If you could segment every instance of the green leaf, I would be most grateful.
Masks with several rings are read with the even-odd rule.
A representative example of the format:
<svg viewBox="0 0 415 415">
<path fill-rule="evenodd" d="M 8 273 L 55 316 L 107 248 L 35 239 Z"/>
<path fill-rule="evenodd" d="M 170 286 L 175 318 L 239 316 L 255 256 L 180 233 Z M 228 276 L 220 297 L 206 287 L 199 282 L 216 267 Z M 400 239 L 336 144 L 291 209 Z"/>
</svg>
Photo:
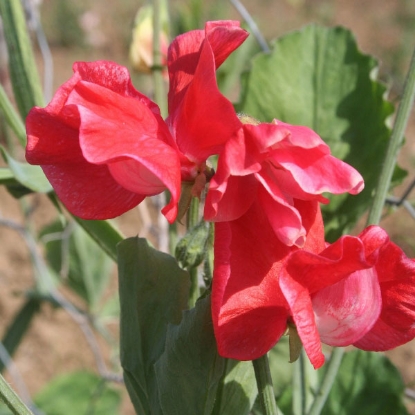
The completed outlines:
<svg viewBox="0 0 415 415">
<path fill-rule="evenodd" d="M 42 229 L 41 238 L 46 239 L 45 246 L 47 259 L 55 273 L 59 275 L 64 271 L 65 282 L 79 295 L 87 302 L 91 310 L 94 312 L 104 290 L 107 286 L 112 268 L 112 261 L 87 233 L 80 226 L 73 224 L 73 228 L 63 229 L 61 222 L 56 222 Z"/>
<path fill-rule="evenodd" d="M 225 375 L 220 384 L 214 408 L 212 415 L 248 415 L 253 406 L 258 393 L 253 365 L 251 361 L 238 361 L 226 358 Z"/>
<path fill-rule="evenodd" d="M 34 400 L 37 406 L 47 415 L 61 415 L 90 414 L 99 415 L 118 414 L 121 401 L 120 393 L 106 384 L 104 380 L 95 374 L 83 371 L 62 375 L 55 378 L 50 382 L 35 396 Z"/>
<path fill-rule="evenodd" d="M 377 182 L 390 134 L 386 122 L 394 110 L 392 104 L 384 99 L 386 89 L 384 85 L 376 81 L 377 63 L 372 57 L 364 55 L 359 51 L 352 33 L 344 28 L 326 28 L 311 24 L 300 31 L 289 34 L 274 42 L 271 54 L 258 54 L 252 61 L 252 71 L 244 75 L 241 102 L 237 109 L 262 121 L 269 122 L 275 118 L 288 123 L 311 127 L 330 145 L 333 155 L 349 163 L 361 173 L 365 181 L 365 190 L 357 196 L 343 195 L 331 197 L 331 203 L 324 208 L 325 223 L 329 241 L 333 240 L 349 230 L 371 203 L 373 190 Z"/>
<path fill-rule="evenodd" d="M 20 162 L 11 157 L 4 148 L 0 146 L 0 150 L 2 154 L 3 158 L 8 165 L 10 169 L 13 173 L 15 179 L 22 185 L 31 191 L 41 193 L 47 193 L 53 190 L 53 189 L 43 172 L 40 166 Z"/>
<path fill-rule="evenodd" d="M 169 255 L 158 251 L 150 247 L 144 238 L 129 238 L 118 244 L 119 287 L 121 311 L 120 324 L 120 345 L 121 363 L 124 370 L 124 378 L 129 394 L 137 413 L 141 415 L 157 415 L 162 414 L 157 394 L 157 389 L 154 365 L 164 351 L 168 323 L 179 324 L 182 316 L 182 312 L 187 306 L 190 284 L 189 275 L 178 266 L 176 260 Z"/>
<path fill-rule="evenodd" d="M 75 216 L 73 217 L 76 221 L 91 237 L 112 260 L 117 261 L 117 244 L 121 242 L 124 238 L 120 232 L 108 221 L 100 220 L 85 220 Z"/>
<path fill-rule="evenodd" d="M 374 415 L 409 415 L 403 401 L 405 387 L 399 372 L 385 355 L 357 350 L 347 353 L 344 357 L 330 394 L 321 415 L 353 415 L 357 414 Z M 322 378 L 325 370 L 319 372 Z"/>
<path fill-rule="evenodd" d="M 2 18 L 4 33 L 8 49 L 10 75 L 15 98 L 21 117 L 25 119 L 30 109 L 35 106 L 43 106 L 43 95 L 29 36 L 27 31 L 24 13 L 20 0 L 0 0 L 0 14 Z"/>
<path fill-rule="evenodd" d="M 208 296 L 198 301 L 192 310 L 184 312 L 180 326 L 169 326 L 167 336 L 165 351 L 155 366 L 160 403 L 164 415 L 198 414 L 203 415 L 210 415 L 214 406 L 217 389 L 225 368 L 225 359 L 219 356 L 213 332 L 210 307 L 210 297 Z"/>
<path fill-rule="evenodd" d="M 40 309 L 40 300 L 33 298 L 29 298 L 24 304 L 19 311 L 12 322 L 7 329 L 1 341 L 4 347 L 7 351 L 10 356 L 13 356 L 15 352 L 27 331 L 34 317 Z M 5 362 L 0 359 L 0 373 L 2 372 L 5 366 Z"/>
</svg>

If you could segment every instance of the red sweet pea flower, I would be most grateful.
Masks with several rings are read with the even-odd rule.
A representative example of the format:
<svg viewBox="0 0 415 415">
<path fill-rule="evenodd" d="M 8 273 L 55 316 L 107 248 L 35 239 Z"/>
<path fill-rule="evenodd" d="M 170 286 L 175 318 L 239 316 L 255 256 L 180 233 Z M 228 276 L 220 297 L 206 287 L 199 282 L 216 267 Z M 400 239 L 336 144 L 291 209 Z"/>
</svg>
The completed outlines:
<svg viewBox="0 0 415 415">
<path fill-rule="evenodd" d="M 237 121 L 230 102 L 220 95 L 215 82 L 215 70 L 231 52 L 243 42 L 248 34 L 239 27 L 239 22 L 208 22 L 205 31 L 190 32 L 177 38 L 171 46 L 168 59 L 170 81 L 169 104 L 170 114 L 167 125 L 161 117 L 157 105 L 133 88 L 127 69 L 111 62 L 75 63 L 73 77 L 60 87 L 49 105 L 45 108 L 33 108 L 29 114 L 26 123 L 28 139 L 26 158 L 29 163 L 40 165 L 60 198 L 72 213 L 86 219 L 105 219 L 117 216 L 137 205 L 147 196 L 156 194 L 168 189 L 171 194 L 171 201 L 162 211 L 170 222 L 175 221 L 181 180 L 194 181 L 197 176 L 203 173 L 205 160 L 222 146 L 234 129 Z"/>
<path fill-rule="evenodd" d="M 241 217 L 255 201 L 259 202 L 278 238 L 286 245 L 304 247 L 306 230 L 299 211 L 295 207 L 295 200 L 328 202 L 321 194 L 327 192 L 338 194 L 346 192 L 355 194 L 361 191 L 364 185 L 361 175 L 352 167 L 330 155 L 330 149 L 315 132 L 306 127 L 294 126 L 275 120 L 272 124 L 244 125 L 232 139 L 227 141 L 224 150 L 219 156 L 217 172 L 210 183 L 205 209 L 205 219 L 215 221 L 231 221 Z"/>
<path fill-rule="evenodd" d="M 323 226 L 318 206 L 310 210 L 309 202 L 297 202 L 294 207 L 301 213 L 306 230 L 306 243 L 303 249 L 285 246 L 275 236 L 258 202 L 254 202 L 245 215 L 234 221 L 215 224 L 215 267 L 212 294 L 212 315 L 219 352 L 222 356 L 242 360 L 252 360 L 261 356 L 271 349 L 287 329 L 287 324 L 294 324 L 310 360 L 316 369 L 325 362 L 321 347 L 321 342 L 334 346 L 353 345 L 364 350 L 379 351 L 389 350 L 415 338 L 415 260 L 408 259 L 400 249 L 390 241 L 385 231 L 376 226 L 369 227 L 357 237 L 345 236 L 325 248 Z M 255 221 L 260 226 L 256 229 L 250 225 Z"/>
<path fill-rule="evenodd" d="M 352 344 L 361 349 L 375 351 L 389 350 L 415 338 L 415 260 L 408 259 L 399 247 L 392 243 L 384 230 L 377 226 L 370 226 L 357 237 L 345 236 L 318 253 L 299 250 L 290 254 L 281 271 L 279 281 L 281 289 L 289 305 L 294 323 L 307 353 L 315 369 L 324 363 L 324 357 L 321 351 L 321 342 L 334 346 L 346 346 Z"/>
</svg>

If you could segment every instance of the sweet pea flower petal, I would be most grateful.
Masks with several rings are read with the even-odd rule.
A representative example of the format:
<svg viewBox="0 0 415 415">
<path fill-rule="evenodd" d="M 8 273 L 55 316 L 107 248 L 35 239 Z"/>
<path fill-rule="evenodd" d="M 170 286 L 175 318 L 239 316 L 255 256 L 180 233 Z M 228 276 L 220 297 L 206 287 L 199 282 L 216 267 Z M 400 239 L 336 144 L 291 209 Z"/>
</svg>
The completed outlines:
<svg viewBox="0 0 415 415">
<path fill-rule="evenodd" d="M 366 334 L 373 327 L 380 314 L 382 305 L 381 294 L 377 274 L 373 267 L 369 269 L 355 272 L 351 274 L 346 278 L 333 285 L 319 291 L 312 297 L 312 303 L 319 335 L 322 342 L 334 346 L 346 346 L 352 344 Z"/>
<path fill-rule="evenodd" d="M 246 39 L 248 33 L 239 27 L 239 22 L 223 21 L 225 22 L 210 22 L 206 24 L 205 31 L 194 31 L 186 33 L 176 38 L 169 47 L 168 62 L 170 80 L 169 101 L 169 115 L 167 122 L 181 152 L 192 161 L 198 164 L 206 161 L 208 157 L 219 152 L 225 143 L 241 125 L 235 113 L 232 103 L 221 94 L 216 83 L 216 70 L 228 55 Z"/>
<path fill-rule="evenodd" d="M 217 172 L 210 183 L 205 206 L 205 219 L 213 221 L 235 220 L 238 215 L 243 215 L 249 207 L 244 195 L 240 194 L 239 199 L 232 202 L 239 206 L 243 206 L 245 210 L 229 208 L 229 198 L 224 196 L 228 190 L 237 187 L 237 180 L 253 174 L 258 183 L 257 195 L 250 196 L 251 203 L 258 198 L 258 194 L 264 190 L 268 193 L 270 197 L 260 197 L 267 212 L 278 211 L 283 220 L 277 221 L 270 219 L 275 232 L 284 244 L 301 246 L 304 242 L 304 228 L 301 222 L 301 218 L 294 206 L 294 200 L 328 202 L 321 193 L 326 192 L 337 194 L 347 192 L 355 194 L 363 189 L 363 179 L 355 169 L 330 155 L 330 149 L 316 133 L 306 127 L 294 126 L 275 120 L 271 124 L 245 124 L 225 145 L 223 150 L 219 155 Z M 228 185 L 232 177 L 232 188 Z M 269 218 L 274 217 L 270 213 Z"/>
<path fill-rule="evenodd" d="M 415 337 L 415 309 L 413 301 L 415 297 L 415 261 L 407 258 L 397 246 L 390 242 L 385 231 L 375 225 L 368 228 L 357 237 L 345 236 L 320 252 L 303 250 L 292 252 L 287 258 L 281 272 L 279 281 L 281 289 L 289 305 L 294 322 L 305 349 L 314 367 L 318 369 L 325 361 L 321 351 L 321 342 L 334 346 L 346 346 L 351 344 L 366 350 L 387 350 L 404 343 Z"/>
<path fill-rule="evenodd" d="M 376 263 L 376 271 L 378 276 L 382 299 L 382 308 L 380 316 L 371 330 L 353 345 L 364 350 L 377 351 L 385 351 L 406 343 L 415 337 L 415 260 L 407 258 L 401 249 L 390 240 L 381 228 L 373 226 L 366 229 L 360 236 L 368 246 L 378 245 L 378 259 Z"/>
<path fill-rule="evenodd" d="M 111 62 L 99 62 L 74 64 L 74 76 L 60 88 L 51 102 L 45 109 L 35 108 L 29 113 L 27 120 L 28 145 L 26 151 L 26 159 L 33 164 L 40 164 L 59 197 L 72 213 L 85 219 L 106 219 L 120 215 L 140 203 L 145 197 L 169 189 L 172 195 L 170 203 L 163 211 L 170 222 L 176 217 L 180 185 L 180 164 L 173 140 L 159 113 L 158 107 L 146 97 L 133 88 L 127 69 Z"/>
<path fill-rule="evenodd" d="M 215 334 L 220 354 L 225 357 L 241 360 L 250 360 L 258 358 L 268 351 L 279 339 L 285 331 L 290 314 L 289 306 L 282 293 L 278 281 L 284 259 L 295 247 L 290 248 L 279 241 L 275 236 L 266 216 L 259 203 L 254 202 L 246 213 L 239 219 L 229 222 L 216 222 L 215 227 L 215 261 L 212 294 L 212 314 Z M 302 214 L 308 235 L 306 246 L 313 250 L 320 250 L 323 238 L 323 226 L 320 212 L 316 202 L 298 202 L 297 207 Z"/>
</svg>

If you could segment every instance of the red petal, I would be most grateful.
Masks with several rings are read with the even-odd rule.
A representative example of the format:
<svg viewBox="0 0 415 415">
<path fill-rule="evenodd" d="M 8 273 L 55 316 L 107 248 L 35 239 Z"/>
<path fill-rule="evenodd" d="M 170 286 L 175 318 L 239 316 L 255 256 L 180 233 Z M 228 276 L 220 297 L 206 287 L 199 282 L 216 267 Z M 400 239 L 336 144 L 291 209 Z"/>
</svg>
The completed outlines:
<svg viewBox="0 0 415 415">
<path fill-rule="evenodd" d="M 280 275 L 280 287 L 289 305 L 291 314 L 302 342 L 305 350 L 309 358 L 315 369 L 317 369 L 323 365 L 324 361 L 324 356 L 322 352 L 321 342 L 315 321 L 314 311 L 312 305 L 311 299 L 308 290 L 301 284 L 291 277 L 291 275 L 283 271 Z"/>
<path fill-rule="evenodd" d="M 216 22 L 206 22 L 205 31 L 199 30 L 190 31 L 175 38 L 171 44 L 168 51 L 168 63 L 170 86 L 168 98 L 169 104 L 169 113 L 173 112 L 179 105 L 184 96 L 185 90 L 195 75 L 196 69 L 199 63 L 199 55 L 201 47 L 206 38 L 211 45 L 214 60 L 211 63 L 214 72 L 218 68 L 231 52 L 237 48 L 244 41 L 248 35 L 246 31 L 240 28 L 239 22 L 235 21 L 214 21 Z"/>
<path fill-rule="evenodd" d="M 219 153 L 226 141 L 238 130 L 241 125 L 237 117 L 232 104 L 222 95 L 217 87 L 213 52 L 208 42 L 204 42 L 202 46 L 197 67 L 192 80 L 181 99 L 180 104 L 171 110 L 167 121 L 170 125 L 180 151 L 197 164 L 203 162 L 211 155 Z"/>
<path fill-rule="evenodd" d="M 140 203 L 146 196 L 130 192 L 122 187 L 113 179 L 106 166 L 96 166 L 86 162 L 80 163 L 65 163 L 54 165 L 43 165 L 41 166 L 60 199 L 70 212 L 79 217 L 85 219 L 109 219 L 120 215 L 131 209 Z"/>
<path fill-rule="evenodd" d="M 412 340 L 415 336 L 415 260 L 407 258 L 401 249 L 389 240 L 385 231 L 376 226 L 371 226 L 361 233 L 361 238 L 377 257 L 376 268 L 378 275 L 382 297 L 382 309 L 380 317 L 372 330 L 361 339 L 355 343 L 356 347 L 366 350 L 382 351 L 391 349 Z"/>
<path fill-rule="evenodd" d="M 216 223 L 215 228 L 215 261 L 212 296 L 212 312 L 214 327 L 219 353 L 225 357 L 241 360 L 250 360 L 258 358 L 268 351 L 278 340 L 285 331 L 288 316 L 286 303 L 278 286 L 278 276 L 281 265 L 281 261 L 288 252 L 289 248 L 280 243 L 275 237 L 258 205 L 254 203 L 250 210 L 240 219 L 230 222 Z"/>
<path fill-rule="evenodd" d="M 135 89 L 133 85 L 127 68 L 110 61 L 96 61 L 92 62 L 78 62 L 74 63 L 73 68 L 74 72 L 84 81 L 92 83 L 103 87 L 123 96 L 135 98 L 139 100 L 149 108 L 156 114 L 160 114 L 158 106 L 147 97 Z"/>
<path fill-rule="evenodd" d="M 276 343 L 286 329 L 287 319 L 289 318 L 288 305 L 282 295 L 278 281 L 283 260 L 290 251 L 297 249 L 287 247 L 277 239 L 259 203 L 254 202 L 246 214 L 234 221 L 215 223 L 215 261 L 212 296 L 212 312 L 215 334 L 220 354 L 226 357 L 242 360 L 251 360 L 262 356 Z M 300 202 L 297 207 L 305 218 L 305 226 L 310 235 L 306 243 L 307 248 L 319 247 L 323 238 L 323 229 L 321 215 L 317 204 Z M 316 233 L 315 237 L 310 233 Z"/>
<path fill-rule="evenodd" d="M 170 190 L 172 197 L 168 208 L 170 220 L 174 220 L 177 210 L 177 205 L 180 192 L 180 164 L 178 155 L 175 149 L 166 144 L 167 139 L 163 140 L 159 139 L 159 124 L 152 111 L 139 101 L 135 99 L 121 96 L 105 88 L 92 84 L 80 82 L 76 87 L 68 102 L 76 104 L 79 110 L 81 119 L 80 134 L 80 144 L 85 158 L 90 162 L 96 164 L 109 164 L 110 171 L 117 182 L 130 191 L 140 194 L 153 195 L 161 192 L 166 188 Z"/>
</svg>

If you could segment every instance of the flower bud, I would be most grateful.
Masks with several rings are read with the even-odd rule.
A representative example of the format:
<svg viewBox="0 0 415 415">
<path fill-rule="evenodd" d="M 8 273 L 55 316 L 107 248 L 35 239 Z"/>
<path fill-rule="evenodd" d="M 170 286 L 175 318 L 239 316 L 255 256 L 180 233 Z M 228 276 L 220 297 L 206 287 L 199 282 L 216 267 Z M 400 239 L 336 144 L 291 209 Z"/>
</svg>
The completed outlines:
<svg viewBox="0 0 415 415">
<path fill-rule="evenodd" d="M 153 65 L 153 6 L 149 4 L 140 8 L 136 15 L 130 48 L 129 57 L 134 69 L 140 72 L 149 73 Z M 167 14 L 164 7 L 162 9 L 162 30 L 160 34 L 160 46 L 162 57 L 162 64 L 166 66 L 167 58 L 167 51 L 169 42 L 168 38 L 167 21 Z"/>
<path fill-rule="evenodd" d="M 206 253 L 206 245 L 209 235 L 209 229 L 206 223 L 202 221 L 188 232 L 179 242 L 176 247 L 175 252 L 176 259 L 178 260 L 183 267 L 194 268 L 201 264 L 205 257 Z"/>
</svg>

